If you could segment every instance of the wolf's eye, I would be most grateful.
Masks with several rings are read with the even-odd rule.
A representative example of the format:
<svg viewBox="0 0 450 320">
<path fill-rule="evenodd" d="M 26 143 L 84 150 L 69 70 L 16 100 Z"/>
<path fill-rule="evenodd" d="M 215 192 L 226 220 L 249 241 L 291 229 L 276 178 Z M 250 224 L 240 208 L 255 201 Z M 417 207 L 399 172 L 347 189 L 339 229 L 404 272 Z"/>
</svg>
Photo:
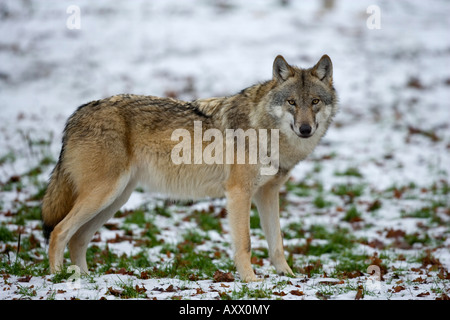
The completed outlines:
<svg viewBox="0 0 450 320">
<path fill-rule="evenodd" d="M 290 105 L 295 105 L 296 104 L 295 101 L 296 100 L 290 99 L 288 100 L 287 100 Z"/>
<path fill-rule="evenodd" d="M 315 105 L 319 103 L 321 101 L 318 99 L 313 99 L 312 102 L 313 105 Z"/>
</svg>

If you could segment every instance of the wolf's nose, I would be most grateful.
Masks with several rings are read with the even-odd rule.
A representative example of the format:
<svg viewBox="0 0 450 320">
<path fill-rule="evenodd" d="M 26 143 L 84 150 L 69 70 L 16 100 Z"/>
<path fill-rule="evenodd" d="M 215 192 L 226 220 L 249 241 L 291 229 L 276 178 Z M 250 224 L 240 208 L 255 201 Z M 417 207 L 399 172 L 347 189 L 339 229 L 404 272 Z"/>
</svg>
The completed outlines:
<svg viewBox="0 0 450 320">
<path fill-rule="evenodd" d="M 306 136 L 311 134 L 311 130 L 312 130 L 311 126 L 307 124 L 302 124 L 300 127 L 300 131 L 301 135 L 302 135 Z"/>
</svg>

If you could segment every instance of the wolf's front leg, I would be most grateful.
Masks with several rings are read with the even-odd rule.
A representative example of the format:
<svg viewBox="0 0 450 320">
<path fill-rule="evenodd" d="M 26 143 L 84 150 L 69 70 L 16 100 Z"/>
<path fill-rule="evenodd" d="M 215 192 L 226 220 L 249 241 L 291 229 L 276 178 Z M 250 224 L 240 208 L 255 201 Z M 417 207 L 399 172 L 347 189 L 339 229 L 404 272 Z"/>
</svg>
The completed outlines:
<svg viewBox="0 0 450 320">
<path fill-rule="evenodd" d="M 254 198 L 261 220 L 261 224 L 267 240 L 269 248 L 269 253 L 270 259 L 278 274 L 289 275 L 294 275 L 291 269 L 288 265 L 285 258 L 279 218 L 279 185 L 269 183 L 259 189 Z"/>
<path fill-rule="evenodd" d="M 227 202 L 228 218 L 231 232 L 231 236 L 234 247 L 234 261 L 238 272 L 242 281 L 247 282 L 258 281 L 251 266 L 251 252 L 250 229 L 250 215 L 251 197 L 246 190 L 238 187 L 235 187 L 227 191 Z"/>
</svg>

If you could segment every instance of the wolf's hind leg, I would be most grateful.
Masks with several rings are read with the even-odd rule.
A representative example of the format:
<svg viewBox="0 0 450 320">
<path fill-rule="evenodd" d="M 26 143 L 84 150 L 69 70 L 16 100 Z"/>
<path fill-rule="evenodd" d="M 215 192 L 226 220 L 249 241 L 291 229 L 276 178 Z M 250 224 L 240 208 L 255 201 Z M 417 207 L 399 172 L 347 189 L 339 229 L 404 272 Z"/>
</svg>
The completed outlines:
<svg viewBox="0 0 450 320">
<path fill-rule="evenodd" d="M 69 250 L 72 264 L 74 264 L 80 267 L 82 273 L 88 273 L 88 268 L 86 260 L 86 254 L 87 248 L 95 232 L 115 214 L 127 201 L 136 186 L 136 181 L 130 181 L 125 189 L 120 196 L 119 196 L 107 207 L 99 213 L 92 219 L 79 228 L 77 232 L 72 237 L 69 242 Z"/>
<path fill-rule="evenodd" d="M 66 217 L 60 222 L 56 226 L 50 236 L 49 251 L 49 259 L 51 272 L 54 273 L 61 270 L 63 266 L 63 256 L 64 250 L 68 242 L 72 237 L 84 224 L 93 219 L 101 212 L 112 204 L 124 191 L 129 181 L 129 177 L 124 177 L 121 179 L 116 179 L 112 182 L 110 179 L 102 181 L 102 183 L 90 188 L 84 188 L 85 192 L 80 193 L 75 201 L 74 205 Z"/>
</svg>

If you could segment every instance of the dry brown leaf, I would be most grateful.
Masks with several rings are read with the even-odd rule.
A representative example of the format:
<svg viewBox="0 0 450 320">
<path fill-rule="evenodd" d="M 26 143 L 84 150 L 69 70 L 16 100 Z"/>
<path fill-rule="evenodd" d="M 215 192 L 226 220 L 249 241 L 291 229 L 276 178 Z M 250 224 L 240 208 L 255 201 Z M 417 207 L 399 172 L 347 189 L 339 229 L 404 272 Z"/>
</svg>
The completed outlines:
<svg viewBox="0 0 450 320">
<path fill-rule="evenodd" d="M 404 237 L 406 233 L 402 230 L 399 230 L 389 229 L 386 236 L 388 238 L 393 238 Z"/>
<path fill-rule="evenodd" d="M 423 297 L 428 296 L 431 294 L 428 292 L 424 292 L 419 294 L 415 297 Z"/>
<path fill-rule="evenodd" d="M 361 286 L 359 286 L 355 297 L 355 300 L 359 300 L 363 298 L 364 296 L 363 291 L 363 287 Z"/>
<path fill-rule="evenodd" d="M 214 274 L 213 276 L 214 282 L 232 282 L 235 280 L 233 275 L 229 272 L 225 273 L 219 270 L 217 270 Z"/>
<path fill-rule="evenodd" d="M 112 287 L 108 287 L 106 294 L 108 294 L 119 297 L 122 293 L 122 291 L 117 289 L 113 289 Z"/>
<path fill-rule="evenodd" d="M 404 286 L 399 286 L 401 285 L 394 287 L 393 290 L 396 294 L 397 293 L 406 289 Z"/>
<path fill-rule="evenodd" d="M 290 294 L 298 296 L 302 296 L 304 295 L 303 291 L 297 290 L 292 290 L 291 289 Z"/>
<path fill-rule="evenodd" d="M 174 287 L 173 285 L 169 285 L 169 287 L 165 289 L 165 292 L 173 292 L 177 291 Z"/>
<path fill-rule="evenodd" d="M 263 260 L 264 259 L 253 256 L 251 259 L 251 263 L 254 264 L 256 264 L 260 266 L 263 266 Z"/>
</svg>

